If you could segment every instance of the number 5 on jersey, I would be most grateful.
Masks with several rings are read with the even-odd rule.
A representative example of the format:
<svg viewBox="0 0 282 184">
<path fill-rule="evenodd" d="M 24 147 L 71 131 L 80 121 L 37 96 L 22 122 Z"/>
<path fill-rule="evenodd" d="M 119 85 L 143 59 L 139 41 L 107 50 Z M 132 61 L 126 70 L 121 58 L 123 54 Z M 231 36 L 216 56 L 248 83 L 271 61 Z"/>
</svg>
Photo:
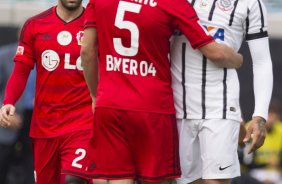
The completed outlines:
<svg viewBox="0 0 282 184">
<path fill-rule="evenodd" d="M 128 2 L 120 1 L 118 7 L 115 22 L 115 26 L 121 29 L 126 29 L 130 31 L 131 36 L 131 40 L 130 47 L 124 47 L 122 44 L 121 38 L 113 38 L 114 47 L 117 53 L 123 56 L 134 56 L 138 53 L 139 43 L 139 30 L 136 24 L 130 21 L 128 21 L 124 20 L 125 13 L 126 11 L 134 13 L 139 13 L 141 8 L 141 5 Z"/>
</svg>

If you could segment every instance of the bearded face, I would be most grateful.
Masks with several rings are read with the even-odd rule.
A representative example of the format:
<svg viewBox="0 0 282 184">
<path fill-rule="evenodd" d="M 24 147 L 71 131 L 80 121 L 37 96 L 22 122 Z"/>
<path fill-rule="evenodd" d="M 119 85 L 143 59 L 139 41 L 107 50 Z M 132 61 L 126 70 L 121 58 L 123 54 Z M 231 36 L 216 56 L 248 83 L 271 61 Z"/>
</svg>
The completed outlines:
<svg viewBox="0 0 282 184">
<path fill-rule="evenodd" d="M 70 11 L 76 10 L 77 9 L 81 6 L 82 0 L 59 0 L 59 4 L 60 2 L 62 6 L 66 9 Z"/>
</svg>

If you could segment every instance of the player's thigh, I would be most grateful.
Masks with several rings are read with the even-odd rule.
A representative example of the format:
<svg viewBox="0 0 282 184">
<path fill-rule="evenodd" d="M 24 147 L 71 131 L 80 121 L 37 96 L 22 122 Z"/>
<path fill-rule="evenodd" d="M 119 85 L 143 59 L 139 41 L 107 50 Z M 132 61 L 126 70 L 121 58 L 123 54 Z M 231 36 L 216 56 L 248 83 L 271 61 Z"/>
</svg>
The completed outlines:
<svg viewBox="0 0 282 184">
<path fill-rule="evenodd" d="M 201 120 L 193 120 L 181 119 L 177 119 L 178 130 L 179 134 L 179 149 L 181 170 L 182 172 L 181 178 L 177 179 L 177 183 L 180 184 L 185 184 L 190 183 L 202 177 L 202 164 L 200 150 L 200 146 L 198 134 L 199 134 L 199 124 L 203 121 Z"/>
<path fill-rule="evenodd" d="M 93 141 L 91 145 L 91 149 L 93 150 L 94 154 L 91 155 L 91 161 L 94 167 L 88 169 L 92 176 L 97 179 L 105 179 L 109 180 L 122 179 L 130 179 L 135 178 L 135 172 L 133 160 L 129 145 L 128 144 L 128 136 L 124 128 L 130 126 L 127 120 L 128 119 L 125 113 L 125 111 L 116 109 L 108 108 L 102 108 L 100 107 L 95 109 L 94 120 L 94 126 Z"/>
<path fill-rule="evenodd" d="M 221 120 L 214 119 L 210 120 L 206 120 L 202 123 L 200 128 L 201 130 L 199 134 L 201 155 L 203 164 L 203 179 L 226 179 L 235 177 L 240 175 L 240 169 L 237 151 L 238 145 L 239 128 L 240 124 L 239 121 L 219 119 Z"/>
<path fill-rule="evenodd" d="M 60 143 L 59 138 L 42 139 L 38 139 L 32 138 L 33 145 L 34 167 L 34 171 L 35 183 L 38 184 L 60 184 L 60 155 L 59 151 Z"/>
<path fill-rule="evenodd" d="M 84 130 L 78 130 L 74 132 L 64 135 L 61 140 L 60 152 L 61 160 L 61 173 L 65 175 L 78 176 L 76 177 L 87 179 L 89 178 L 85 177 L 88 173 L 86 172 L 89 162 L 89 155 L 92 154 L 89 150 L 89 145 L 91 138 L 92 134 L 92 130 L 88 129 Z"/>
<path fill-rule="evenodd" d="M 126 132 L 128 136 L 129 147 L 130 147 L 133 156 L 137 179 L 144 181 L 151 182 L 157 182 L 173 178 L 179 177 L 180 173 L 178 140 L 178 136 L 177 129 L 176 120 L 174 115 L 142 112 L 136 112 L 130 111 L 126 114 L 128 114 L 130 125 L 126 127 Z"/>
</svg>

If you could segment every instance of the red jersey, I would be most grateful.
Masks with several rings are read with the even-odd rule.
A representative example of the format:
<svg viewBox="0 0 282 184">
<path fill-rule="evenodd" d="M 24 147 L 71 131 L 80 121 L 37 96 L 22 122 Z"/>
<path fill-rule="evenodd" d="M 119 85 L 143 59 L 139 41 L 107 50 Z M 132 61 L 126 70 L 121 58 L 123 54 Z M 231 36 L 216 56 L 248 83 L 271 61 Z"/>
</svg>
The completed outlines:
<svg viewBox="0 0 282 184">
<path fill-rule="evenodd" d="M 25 24 L 22 30 L 17 53 L 15 57 L 15 62 L 22 62 L 32 67 L 36 66 L 37 75 L 34 108 L 30 130 L 30 136 L 38 138 L 53 137 L 78 130 L 87 129 L 92 127 L 93 114 L 91 110 L 91 105 L 92 101 L 84 78 L 81 64 L 80 53 L 81 44 L 83 33 L 84 13 L 79 17 L 71 22 L 67 23 L 60 19 L 56 13 L 56 6 L 46 11 L 29 19 Z"/>
<path fill-rule="evenodd" d="M 86 18 L 85 27 L 96 27 L 98 36 L 99 52 L 99 68 L 100 78 L 97 91 L 96 107 L 105 107 L 129 110 L 171 114 L 175 113 L 171 84 L 171 80 L 169 56 L 170 47 L 169 39 L 176 29 L 181 30 L 188 38 L 194 48 L 200 47 L 212 41 L 212 37 L 206 34 L 204 30 L 198 23 L 198 18 L 194 10 L 186 0 L 122 0 L 90 0 L 86 10 Z"/>
</svg>

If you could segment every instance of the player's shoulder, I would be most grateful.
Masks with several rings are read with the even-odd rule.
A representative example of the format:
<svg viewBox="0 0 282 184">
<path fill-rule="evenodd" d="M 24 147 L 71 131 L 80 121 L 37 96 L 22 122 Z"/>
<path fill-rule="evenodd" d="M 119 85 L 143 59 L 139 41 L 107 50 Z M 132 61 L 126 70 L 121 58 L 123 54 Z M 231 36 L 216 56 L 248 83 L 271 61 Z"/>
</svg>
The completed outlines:
<svg viewBox="0 0 282 184">
<path fill-rule="evenodd" d="M 248 8 L 255 6 L 258 6 L 256 5 L 260 6 L 265 3 L 263 3 L 263 0 L 262 0 L 243 0 L 246 4 Z"/>
<path fill-rule="evenodd" d="M 54 7 L 52 7 L 40 13 L 33 16 L 28 19 L 27 20 L 25 24 L 28 24 L 35 21 L 41 20 L 53 14 L 54 12 Z"/>
</svg>

